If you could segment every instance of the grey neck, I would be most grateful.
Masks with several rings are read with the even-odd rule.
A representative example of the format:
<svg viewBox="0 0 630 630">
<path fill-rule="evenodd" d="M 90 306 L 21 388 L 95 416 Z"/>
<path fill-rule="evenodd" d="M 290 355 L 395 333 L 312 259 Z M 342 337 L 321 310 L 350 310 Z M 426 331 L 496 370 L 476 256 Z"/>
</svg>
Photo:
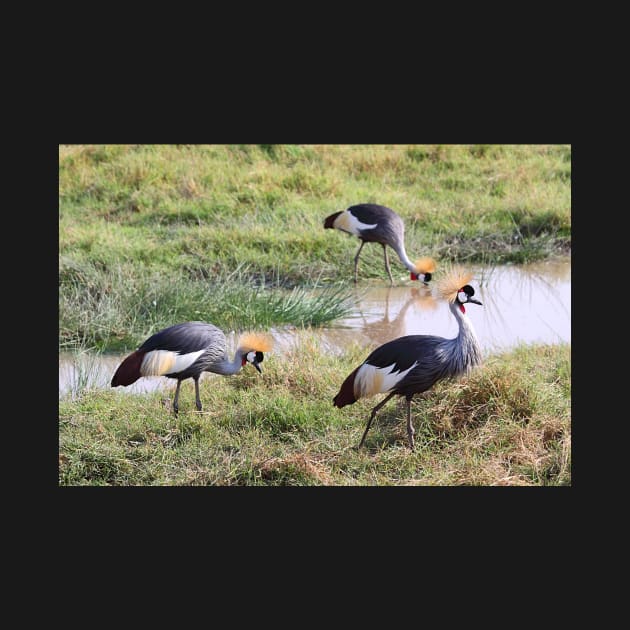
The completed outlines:
<svg viewBox="0 0 630 630">
<path fill-rule="evenodd" d="M 410 272 L 417 273 L 415 266 L 410 259 L 409 259 L 405 250 L 404 244 L 399 244 L 394 248 L 398 256 L 401 261 Z"/>
<path fill-rule="evenodd" d="M 208 367 L 206 371 L 211 371 L 211 372 L 223 375 L 231 375 L 240 371 L 242 367 L 242 352 L 240 348 L 236 352 L 233 361 L 231 361 L 226 357 L 221 361 L 213 364 Z"/>
<path fill-rule="evenodd" d="M 461 371 L 466 371 L 472 367 L 481 363 L 482 358 L 482 354 L 480 345 L 471 321 L 466 314 L 461 312 L 459 304 L 455 303 L 449 303 L 449 307 L 458 322 L 459 334 L 454 340 Z"/>
</svg>

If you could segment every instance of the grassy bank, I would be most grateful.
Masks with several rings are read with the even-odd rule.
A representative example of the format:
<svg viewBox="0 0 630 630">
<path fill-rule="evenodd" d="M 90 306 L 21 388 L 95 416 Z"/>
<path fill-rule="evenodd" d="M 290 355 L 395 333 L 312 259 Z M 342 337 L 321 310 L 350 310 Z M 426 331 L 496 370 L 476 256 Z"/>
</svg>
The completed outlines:
<svg viewBox="0 0 630 630">
<path fill-rule="evenodd" d="M 412 406 L 416 431 L 416 451 L 407 450 L 404 402 L 392 399 L 377 415 L 361 452 L 356 449 L 370 411 L 382 396 L 364 400 L 343 409 L 333 408 L 332 399 L 344 378 L 365 357 L 366 349 L 357 346 L 341 358 L 322 351 L 316 335 L 304 336 L 294 352 L 277 360 L 269 353 L 262 376 L 250 370 L 228 378 L 212 375 L 202 385 L 203 413 L 194 409 L 194 389 L 190 380 L 182 386 L 179 419 L 173 418 L 168 404 L 173 391 L 134 395 L 112 390 L 88 392 L 59 402 L 59 485 L 567 485 L 571 484 L 570 346 L 522 346 L 511 352 L 487 358 L 484 366 L 458 382 L 440 383 L 426 399 L 417 396 Z"/>
<path fill-rule="evenodd" d="M 531 261 L 571 251 L 571 149 L 569 145 L 98 145 L 60 145 L 59 150 L 59 208 L 60 346 L 89 344 L 109 350 L 136 344 L 158 325 L 191 319 L 205 319 L 225 328 L 288 323 L 317 325 L 335 318 L 335 308 L 343 308 L 343 294 L 333 294 L 323 308 L 295 309 L 291 290 L 349 283 L 359 239 L 323 227 L 323 219 L 330 213 L 364 201 L 382 204 L 394 209 L 405 219 L 407 252 L 412 259 L 428 254 L 440 261 L 503 263 Z M 381 249 L 366 245 L 361 257 L 361 277 L 385 279 Z M 392 270 L 397 278 L 405 278 L 399 261 L 393 255 Z M 265 310 L 267 301 L 275 302 L 277 307 Z M 304 313 L 315 313 L 310 323 Z"/>
<path fill-rule="evenodd" d="M 218 276 L 209 281 L 188 278 L 182 271 L 175 271 L 167 276 L 155 271 L 145 276 L 131 273 L 128 267 L 116 265 L 103 272 L 90 263 L 80 267 L 68 266 L 60 273 L 59 318 L 59 349 L 89 348 L 112 351 L 135 348 L 150 335 L 174 323 L 192 320 L 209 321 L 226 330 L 260 329 L 289 324 L 302 327 L 318 326 L 350 314 L 355 304 L 354 292 L 346 285 L 283 288 L 277 283 L 270 285 L 252 283 L 251 277 L 240 268 L 231 273 Z"/>
</svg>

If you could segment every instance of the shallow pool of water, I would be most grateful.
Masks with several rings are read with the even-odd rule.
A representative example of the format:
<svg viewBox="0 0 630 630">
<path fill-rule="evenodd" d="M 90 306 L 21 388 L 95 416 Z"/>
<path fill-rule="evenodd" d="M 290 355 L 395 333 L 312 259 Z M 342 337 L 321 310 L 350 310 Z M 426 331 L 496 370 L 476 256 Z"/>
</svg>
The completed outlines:
<svg viewBox="0 0 630 630">
<path fill-rule="evenodd" d="M 467 311 L 484 353 L 489 354 L 504 351 L 522 343 L 559 343 L 571 341 L 571 258 L 517 266 L 470 266 L 475 275 L 471 284 L 483 306 L 467 305 Z M 366 354 L 377 345 L 406 334 L 433 334 L 449 337 L 457 336 L 457 325 L 445 302 L 434 298 L 431 288 L 409 281 L 400 286 L 369 285 L 361 280 L 355 291 L 356 307 L 351 316 L 337 321 L 330 327 L 308 330 L 309 335 L 318 335 L 324 348 L 339 354 L 350 344 L 358 342 L 366 346 Z M 109 387 L 112 375 L 125 355 L 83 356 L 63 354 L 59 356 L 59 397 L 78 388 L 81 379 L 87 379 L 92 387 Z M 270 331 L 275 341 L 274 355 L 280 356 L 300 343 L 302 331 L 287 329 Z M 162 377 L 139 378 L 132 386 L 116 390 L 137 393 L 174 387 L 176 381 Z M 235 334 L 226 334 L 229 347 L 234 348 Z M 206 373 L 201 378 L 216 378 L 216 375 Z"/>
</svg>

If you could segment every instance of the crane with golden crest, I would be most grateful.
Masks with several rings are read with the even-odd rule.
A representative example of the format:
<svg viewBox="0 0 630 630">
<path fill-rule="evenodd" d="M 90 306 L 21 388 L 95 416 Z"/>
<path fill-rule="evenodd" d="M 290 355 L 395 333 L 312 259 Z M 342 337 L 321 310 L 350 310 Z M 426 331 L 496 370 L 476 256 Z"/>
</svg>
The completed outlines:
<svg viewBox="0 0 630 630">
<path fill-rule="evenodd" d="M 383 248 L 385 266 L 392 286 L 394 283 L 389 262 L 387 246 L 392 247 L 401 261 L 409 271 L 411 280 L 419 280 L 425 283 L 429 282 L 436 267 L 435 261 L 427 256 L 413 262 L 409 258 L 405 249 L 405 229 L 403 219 L 390 208 L 376 204 L 365 203 L 351 206 L 343 211 L 335 212 L 324 219 L 324 229 L 336 229 L 358 237 L 362 241 L 354 259 L 354 282 L 358 282 L 358 263 L 362 248 L 366 242 L 373 242 L 380 243 Z"/>
<path fill-rule="evenodd" d="M 427 391 L 438 381 L 463 375 L 482 362 L 482 353 L 474 328 L 466 313 L 466 304 L 482 305 L 480 301 L 474 298 L 475 291 L 469 283 L 473 277 L 471 273 L 459 267 L 454 269 L 438 283 L 438 296 L 448 301 L 449 308 L 458 323 L 458 335 L 452 339 L 433 335 L 408 335 L 397 338 L 378 347 L 345 379 L 333 401 L 334 406 L 341 408 L 363 398 L 386 393 L 386 397 L 372 409 L 359 446 L 363 444 L 375 414 L 395 395 L 404 396 L 406 400 L 408 441 L 410 448 L 414 449 L 414 429 L 411 416 L 411 402 L 414 395 Z"/>
<path fill-rule="evenodd" d="M 111 381 L 111 387 L 128 386 L 140 378 L 148 376 L 164 376 L 178 380 L 172 407 L 176 417 L 179 409 L 178 402 L 181 382 L 191 377 L 195 384 L 196 409 L 202 412 L 202 405 L 199 392 L 199 378 L 204 371 L 225 375 L 234 375 L 244 366 L 250 363 L 258 372 L 262 373 L 260 365 L 264 358 L 264 352 L 271 350 L 273 344 L 271 338 L 263 333 L 245 333 L 239 337 L 234 359 L 230 360 L 227 354 L 226 337 L 222 330 L 212 324 L 198 321 L 192 321 L 174 325 L 157 332 L 146 340 L 139 348 L 124 359 L 117 369 Z"/>
</svg>

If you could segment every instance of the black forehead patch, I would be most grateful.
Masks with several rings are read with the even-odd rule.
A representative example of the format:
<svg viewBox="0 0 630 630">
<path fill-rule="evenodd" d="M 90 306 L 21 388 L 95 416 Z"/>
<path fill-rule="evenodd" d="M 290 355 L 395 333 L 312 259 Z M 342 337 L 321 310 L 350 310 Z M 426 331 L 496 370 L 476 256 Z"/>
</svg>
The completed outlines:
<svg viewBox="0 0 630 630">
<path fill-rule="evenodd" d="M 469 297 L 474 295 L 476 293 L 475 292 L 472 286 L 468 285 L 464 285 L 466 286 L 462 287 L 461 291 L 464 291 Z"/>
<path fill-rule="evenodd" d="M 257 351 L 256 354 L 256 361 L 260 363 L 261 362 L 262 362 L 264 357 L 263 352 L 259 351 Z"/>
</svg>

